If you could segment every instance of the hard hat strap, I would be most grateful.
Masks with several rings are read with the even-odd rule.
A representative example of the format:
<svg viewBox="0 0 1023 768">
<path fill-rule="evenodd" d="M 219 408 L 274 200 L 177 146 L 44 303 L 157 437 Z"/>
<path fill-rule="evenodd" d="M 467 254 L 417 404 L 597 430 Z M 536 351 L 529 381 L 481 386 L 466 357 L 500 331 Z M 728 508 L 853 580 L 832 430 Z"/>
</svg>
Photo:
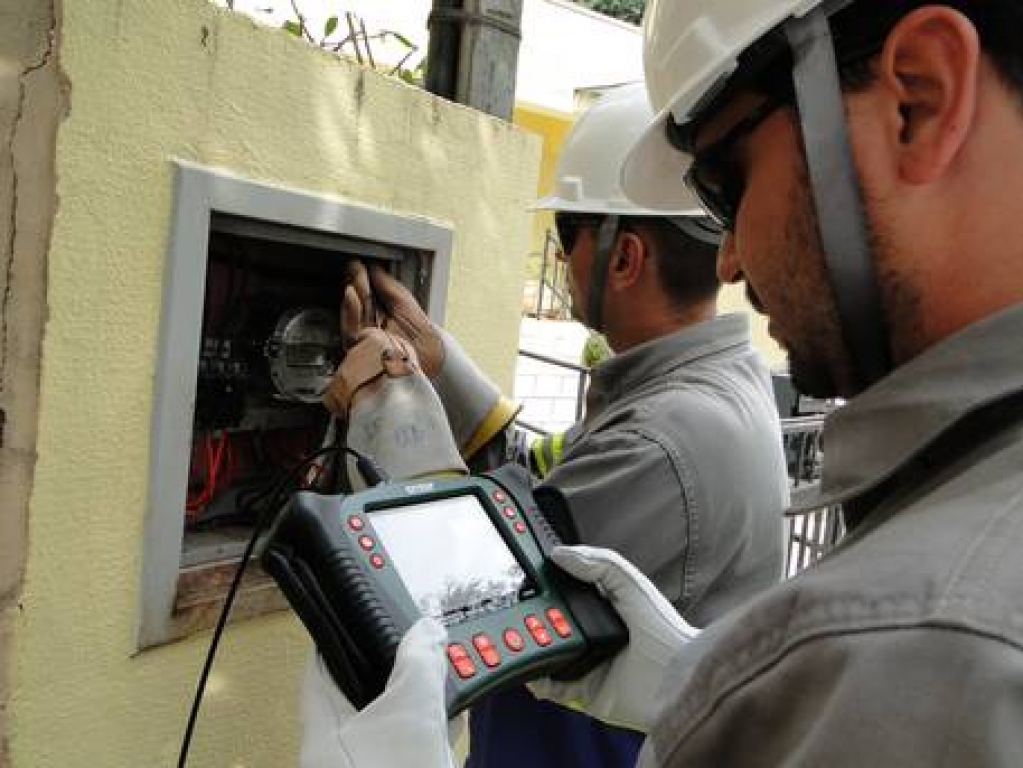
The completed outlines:
<svg viewBox="0 0 1023 768">
<path fill-rule="evenodd" d="M 603 332 L 604 303 L 611 258 L 621 219 L 616 215 L 609 215 L 603 221 L 598 231 L 595 250 L 590 272 L 590 278 L 587 296 L 587 312 L 585 317 L 586 325 L 596 332 Z"/>
<path fill-rule="evenodd" d="M 827 12 L 819 8 L 803 17 L 793 19 L 786 24 L 786 33 L 793 52 L 793 80 L 810 182 L 824 254 L 846 342 L 852 354 L 859 383 L 868 387 L 891 370 L 890 352 L 885 321 L 858 180 L 853 161 L 835 51 L 833 45 Z"/>
</svg>

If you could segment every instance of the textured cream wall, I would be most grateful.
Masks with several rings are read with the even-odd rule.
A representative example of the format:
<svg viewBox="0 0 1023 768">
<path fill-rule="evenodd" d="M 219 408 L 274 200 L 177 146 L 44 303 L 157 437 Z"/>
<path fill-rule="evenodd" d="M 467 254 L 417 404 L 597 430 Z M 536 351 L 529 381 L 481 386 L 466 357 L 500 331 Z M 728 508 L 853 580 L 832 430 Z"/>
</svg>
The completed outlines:
<svg viewBox="0 0 1023 768">
<path fill-rule="evenodd" d="M 36 454 L 41 341 L 46 313 L 47 252 L 56 202 L 54 160 L 57 126 L 65 104 L 54 42 L 59 33 L 59 21 L 53 3 L 0 4 L 0 259 L 0 768 L 9 766 L 8 737 L 9 674 L 13 633 L 20 618 L 19 605 L 27 544 L 28 513 Z"/>
<path fill-rule="evenodd" d="M 243 176 L 336 195 L 346 200 L 433 218 L 456 228 L 448 313 L 449 325 L 479 362 L 504 384 L 510 382 L 517 339 L 523 256 L 528 248 L 529 220 L 525 210 L 535 195 L 540 143 L 518 129 L 341 63 L 281 32 L 262 29 L 199 0 L 65 0 L 61 62 L 70 85 L 70 114 L 58 133 L 58 209 L 49 261 L 49 316 L 43 350 L 37 469 L 29 519 L 29 546 L 24 592 L 14 628 L 11 715 L 13 765 L 17 768 L 155 766 L 173 764 L 208 636 L 134 656 L 152 394 L 165 252 L 172 204 L 172 156 L 230 169 Z M 192 766 L 284 766 L 294 764 L 297 674 L 309 644 L 296 620 L 282 614 L 234 626 L 225 636 L 196 735 Z"/>
</svg>

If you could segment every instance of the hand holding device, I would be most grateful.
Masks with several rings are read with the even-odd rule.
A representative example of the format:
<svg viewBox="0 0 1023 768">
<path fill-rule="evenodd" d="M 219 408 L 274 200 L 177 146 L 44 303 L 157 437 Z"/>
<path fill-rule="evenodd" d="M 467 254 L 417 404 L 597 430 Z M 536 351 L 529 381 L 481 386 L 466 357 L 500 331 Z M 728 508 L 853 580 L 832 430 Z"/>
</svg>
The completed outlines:
<svg viewBox="0 0 1023 768">
<path fill-rule="evenodd" d="M 424 615 L 442 621 L 447 627 L 445 702 L 448 714 L 456 714 L 489 692 L 547 674 L 578 677 L 625 644 L 628 635 L 620 619 L 591 586 L 575 580 L 549 562 L 548 555 L 560 541 L 530 493 L 528 472 L 510 465 L 486 476 L 390 484 L 345 497 L 298 493 L 273 527 L 261 558 L 265 569 L 274 577 L 312 635 L 330 673 L 348 700 L 357 707 L 369 706 L 384 689 L 403 634 Z"/>
<path fill-rule="evenodd" d="M 605 661 L 579 680 L 571 681 L 539 680 L 528 684 L 534 694 L 582 711 L 602 721 L 647 733 L 653 725 L 655 696 L 669 663 L 685 644 L 698 635 L 699 631 L 686 623 L 671 604 L 641 572 L 617 553 L 610 550 L 585 546 L 556 547 L 550 557 L 557 565 L 579 580 L 595 584 L 619 614 L 629 631 L 629 644 L 616 655 Z"/>
<path fill-rule="evenodd" d="M 453 768 L 454 762 L 449 742 L 445 697 L 447 664 L 444 653 L 446 634 L 442 626 L 432 619 L 422 619 L 413 625 L 399 645 L 393 670 L 383 693 L 358 713 L 339 691 L 318 653 L 311 658 L 303 688 L 302 714 L 303 734 L 300 765 L 304 768 L 375 768 L 385 766 L 421 766 L 425 768 Z"/>
</svg>

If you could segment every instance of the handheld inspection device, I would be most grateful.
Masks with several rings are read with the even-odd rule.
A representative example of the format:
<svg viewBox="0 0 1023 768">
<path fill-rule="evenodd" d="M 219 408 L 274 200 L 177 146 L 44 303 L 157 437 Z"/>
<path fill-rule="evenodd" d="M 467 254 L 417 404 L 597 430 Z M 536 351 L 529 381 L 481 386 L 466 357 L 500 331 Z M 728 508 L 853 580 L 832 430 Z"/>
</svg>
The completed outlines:
<svg viewBox="0 0 1023 768">
<path fill-rule="evenodd" d="M 384 690 L 403 633 L 422 615 L 440 620 L 448 630 L 447 712 L 452 716 L 489 692 L 544 675 L 567 680 L 580 676 L 627 643 L 627 630 L 612 607 L 590 586 L 572 578 L 547 560 L 551 550 L 571 528 L 556 503 L 545 503 L 546 515 L 531 492 L 528 474 L 519 467 L 509 466 L 479 477 L 388 484 L 345 497 L 297 493 L 271 530 L 261 557 L 265 569 L 273 576 L 314 639 L 329 671 L 352 704 L 361 709 Z"/>
</svg>

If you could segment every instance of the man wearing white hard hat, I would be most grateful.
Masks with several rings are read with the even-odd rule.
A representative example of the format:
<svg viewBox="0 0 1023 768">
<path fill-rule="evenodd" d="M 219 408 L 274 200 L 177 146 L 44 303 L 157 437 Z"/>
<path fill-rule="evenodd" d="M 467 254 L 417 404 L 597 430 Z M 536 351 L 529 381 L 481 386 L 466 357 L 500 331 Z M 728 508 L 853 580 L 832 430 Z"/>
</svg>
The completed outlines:
<svg viewBox="0 0 1023 768">
<path fill-rule="evenodd" d="M 651 708 L 649 693 L 629 684 L 659 664 L 631 646 L 585 684 L 548 690 L 619 722 L 626 713 L 648 735 L 641 766 L 900 766 L 1019 766 L 1023 758 L 1023 219 L 1017 209 L 1023 190 L 1023 8 L 1018 0 L 905 1 L 655 0 L 647 7 L 645 55 L 649 91 L 660 112 L 626 165 L 625 186 L 631 198 L 644 205 L 668 205 L 679 196 L 681 176 L 726 230 L 718 264 L 722 280 L 743 281 L 790 357 L 793 380 L 810 394 L 851 398 L 825 426 L 823 481 L 807 508 L 841 503 L 849 533 L 821 563 L 713 625 L 698 637 L 641 604 L 651 586 L 606 551 L 564 555 L 564 563 L 612 592 L 633 635 L 658 637 L 663 649 L 676 646 Z"/>
<path fill-rule="evenodd" d="M 720 232 L 690 198 L 668 210 L 639 207 L 625 198 L 619 180 L 624 156 L 653 115 L 643 85 L 635 84 L 613 89 L 577 120 L 559 155 L 553 191 L 535 206 L 554 213 L 569 277 L 574 316 L 589 327 L 604 333 L 616 356 L 593 369 L 585 419 L 567 432 L 533 443 L 533 471 L 565 499 L 581 541 L 620 551 L 640 568 L 683 616 L 697 626 L 705 625 L 780 580 L 783 561 L 781 514 L 788 495 L 778 418 L 767 369 L 751 347 L 746 315 L 717 315 L 716 251 Z M 633 731 L 609 727 L 519 689 L 490 696 L 471 712 L 469 768 L 562 768 L 625 768 L 634 765 L 643 737 Z"/>
<path fill-rule="evenodd" d="M 717 314 L 716 254 L 720 231 L 689 199 L 672 209 L 640 208 L 624 198 L 618 181 L 626 152 L 653 116 L 643 85 L 615 88 L 582 116 L 566 140 L 556 171 L 556 187 L 536 208 L 553 210 L 568 269 L 574 312 L 583 323 L 603 332 L 617 355 L 594 369 L 584 420 L 566 433 L 534 444 L 532 470 L 542 481 L 536 494 L 555 494 L 567 511 L 580 541 L 621 551 L 649 577 L 666 600 L 696 626 L 708 624 L 780 580 L 783 560 L 782 512 L 787 500 L 787 484 L 778 417 L 767 369 L 751 347 L 746 316 Z M 562 768 L 623 768 L 634 765 L 644 737 L 641 733 L 601 722 L 518 688 L 491 696 L 472 709 L 470 720 L 469 768 Z M 362 317 L 362 303 L 375 300 L 388 332 L 409 345 L 436 387 L 454 429 L 455 441 L 469 465 L 493 462 L 512 411 L 464 356 L 453 338 L 432 327 L 409 293 L 381 271 L 357 272 L 348 293 L 349 316 Z M 366 732 L 378 732 L 401 713 L 382 704 L 349 721 L 328 714 L 342 705 L 332 684 L 315 665 L 307 692 L 305 765 L 343 764 L 339 744 L 350 750 Z M 347 413 L 356 392 L 355 424 L 369 401 L 377 413 L 391 408 L 371 390 L 352 385 L 346 362 L 327 405 Z M 363 451 L 386 456 L 390 475 L 423 474 L 422 456 L 402 460 L 373 445 L 358 444 Z M 391 342 L 375 330 L 349 351 L 351 361 L 366 357 L 366 348 Z M 372 754 L 379 765 L 402 763 L 390 740 L 381 740 Z M 436 418 L 423 428 L 436 432 Z"/>
</svg>

